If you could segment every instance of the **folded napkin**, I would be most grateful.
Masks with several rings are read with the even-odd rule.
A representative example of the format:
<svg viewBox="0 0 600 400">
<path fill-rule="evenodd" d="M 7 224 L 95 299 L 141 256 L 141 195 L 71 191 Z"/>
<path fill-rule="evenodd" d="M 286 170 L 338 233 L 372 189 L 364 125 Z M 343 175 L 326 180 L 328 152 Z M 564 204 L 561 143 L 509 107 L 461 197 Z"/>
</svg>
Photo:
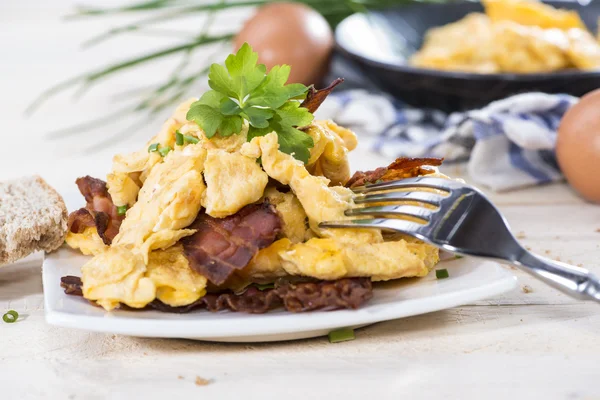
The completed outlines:
<svg viewBox="0 0 600 400">
<path fill-rule="evenodd" d="M 364 90 L 357 89 L 333 94 L 317 113 L 318 118 L 330 118 L 362 135 L 373 136 L 373 147 L 375 151 L 388 156 L 433 157 L 445 157 L 445 163 L 467 162 L 468 172 L 473 180 L 496 191 L 502 191 L 561 180 L 562 176 L 554 155 L 557 129 L 564 112 L 579 99 L 571 96 L 536 93 L 521 94 L 491 103 L 482 109 L 449 114 L 440 111 L 414 109 L 385 95 L 370 93 Z"/>
</svg>

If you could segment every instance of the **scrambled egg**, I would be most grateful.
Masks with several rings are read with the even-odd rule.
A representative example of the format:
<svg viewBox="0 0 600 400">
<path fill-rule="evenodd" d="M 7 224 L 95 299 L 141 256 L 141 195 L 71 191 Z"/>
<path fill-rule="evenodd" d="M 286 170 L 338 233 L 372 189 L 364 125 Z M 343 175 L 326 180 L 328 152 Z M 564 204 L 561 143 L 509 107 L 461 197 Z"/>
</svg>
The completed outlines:
<svg viewBox="0 0 600 400">
<path fill-rule="evenodd" d="M 96 227 L 88 227 L 81 233 L 68 232 L 65 239 L 67 245 L 74 249 L 77 249 L 85 255 L 96 255 L 104 251 L 108 248 L 98 234 Z"/>
<path fill-rule="evenodd" d="M 316 121 L 307 129 L 315 144 L 306 166 L 292 156 L 279 151 L 278 137 L 274 132 L 247 142 L 248 124 L 244 125 L 241 133 L 225 138 L 215 137 L 208 139 L 198 125 L 184 118 L 194 98 L 180 106 L 159 132 L 140 151 L 114 157 L 112 170 L 107 178 L 110 193 L 115 204 L 128 206 L 125 218 L 111 246 L 105 246 L 93 227 L 80 234 L 68 234 L 66 241 L 72 247 L 94 257 L 82 269 L 83 295 L 108 310 L 123 304 L 135 308 L 143 308 L 156 299 L 173 307 L 185 306 L 195 302 L 206 294 L 207 279 L 191 268 L 179 243 L 181 239 L 197 232 L 189 227 L 201 211 L 219 219 L 234 214 L 246 205 L 268 199 L 281 218 L 282 230 L 277 241 L 258 252 L 250 262 L 230 280 L 229 287 L 234 289 L 243 287 L 251 282 L 266 282 L 290 275 L 300 275 L 323 279 L 337 279 L 343 277 L 369 277 L 373 280 L 385 280 L 411 276 L 424 276 L 438 260 L 437 249 L 418 241 L 397 236 L 385 239 L 380 231 L 365 229 L 320 229 L 318 225 L 321 221 L 350 219 L 343 213 L 354 205 L 352 191 L 342 186 L 350 176 L 347 153 L 358 145 L 354 133 L 329 121 Z M 176 131 L 198 139 L 198 143 L 175 144 Z M 152 143 L 173 149 L 164 156 L 147 150 Z M 282 185 L 289 186 L 289 191 L 277 190 Z"/>
<path fill-rule="evenodd" d="M 207 188 L 202 199 L 202 206 L 206 209 L 206 213 L 217 218 L 225 217 L 234 214 L 246 205 L 256 202 L 262 197 L 269 178 L 254 158 L 250 158 L 238 153 L 230 153 L 224 150 L 216 150 L 208 150 L 208 155 L 205 163 L 204 176 Z"/>
<path fill-rule="evenodd" d="M 522 73 L 549 72 L 571 68 L 586 69 L 594 69 L 600 67 L 600 46 L 575 11 L 558 10 L 535 0 L 484 0 L 485 14 L 477 13 L 470 14 L 459 21 L 444 26 L 431 29 L 427 32 L 423 46 L 410 60 L 411 65 L 428 68 L 481 73 L 495 73 L 499 72 Z"/>
</svg>

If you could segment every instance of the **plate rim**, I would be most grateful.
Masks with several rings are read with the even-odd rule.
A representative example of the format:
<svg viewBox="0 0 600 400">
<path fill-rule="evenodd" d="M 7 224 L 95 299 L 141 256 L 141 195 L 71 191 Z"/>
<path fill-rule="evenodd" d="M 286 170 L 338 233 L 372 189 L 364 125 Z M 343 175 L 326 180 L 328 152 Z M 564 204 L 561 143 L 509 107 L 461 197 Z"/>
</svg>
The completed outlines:
<svg viewBox="0 0 600 400">
<path fill-rule="evenodd" d="M 443 310 L 502 294 L 515 289 L 517 285 L 517 278 L 495 261 L 483 259 L 474 259 L 478 262 L 488 264 L 496 270 L 490 276 L 497 275 L 495 280 L 478 286 L 433 296 L 425 302 L 420 299 L 406 299 L 389 304 L 376 304 L 353 310 L 321 311 L 299 314 L 283 313 L 274 315 L 269 313 L 249 316 L 243 320 L 244 326 L 243 334 L 231 328 L 232 320 L 179 319 L 132 318 L 128 317 L 120 318 L 110 314 L 96 315 L 84 315 L 55 310 L 50 301 L 50 290 L 62 292 L 57 284 L 49 281 L 51 273 L 46 271 L 51 265 L 52 254 L 45 255 L 42 270 L 42 278 L 44 290 L 44 303 L 45 317 L 48 324 L 68 328 L 81 329 L 94 332 L 120 334 L 139 337 L 200 339 L 220 337 L 225 338 L 298 333 L 352 326 L 365 325 Z M 279 316 L 285 322 L 291 318 L 295 319 L 294 324 L 277 324 Z M 310 318 L 327 312 L 330 318 Z M 265 318 L 270 319 L 265 324 Z"/>
</svg>

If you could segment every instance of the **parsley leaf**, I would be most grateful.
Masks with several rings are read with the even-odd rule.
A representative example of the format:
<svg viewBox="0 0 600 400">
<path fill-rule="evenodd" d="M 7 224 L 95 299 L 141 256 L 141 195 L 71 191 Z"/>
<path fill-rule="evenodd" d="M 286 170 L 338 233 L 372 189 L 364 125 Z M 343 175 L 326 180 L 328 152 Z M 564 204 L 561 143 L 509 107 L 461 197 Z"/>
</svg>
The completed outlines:
<svg viewBox="0 0 600 400">
<path fill-rule="evenodd" d="M 257 136 L 262 136 L 274 131 L 278 134 L 280 150 L 306 163 L 310 155 L 309 149 L 314 146 L 312 138 L 304 132 L 298 129 L 310 124 L 314 117 L 308 109 L 301 107 L 299 101 L 306 97 L 308 88 L 301 84 L 286 84 L 292 67 L 286 65 L 274 66 L 268 73 L 265 66 L 258 63 L 258 55 L 246 42 L 235 54 L 230 54 L 225 61 L 225 65 L 212 64 L 208 76 L 210 89 L 200 99 L 193 104 L 187 114 L 187 119 L 196 122 L 204 131 L 208 138 L 218 135 L 224 137 L 240 133 L 245 119 L 249 126 L 248 141 Z"/>
</svg>

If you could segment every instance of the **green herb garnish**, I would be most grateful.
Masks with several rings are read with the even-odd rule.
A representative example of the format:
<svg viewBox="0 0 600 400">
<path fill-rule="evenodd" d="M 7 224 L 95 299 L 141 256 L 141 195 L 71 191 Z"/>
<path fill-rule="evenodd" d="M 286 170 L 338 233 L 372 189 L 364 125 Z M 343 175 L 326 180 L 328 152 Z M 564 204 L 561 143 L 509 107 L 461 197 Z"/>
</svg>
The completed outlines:
<svg viewBox="0 0 600 400">
<path fill-rule="evenodd" d="M 436 278 L 439 279 L 445 279 L 449 277 L 449 274 L 447 269 L 440 269 L 436 270 Z"/>
<path fill-rule="evenodd" d="M 256 284 L 254 285 L 258 290 L 263 291 L 268 289 L 272 289 L 275 287 L 274 284 L 275 283 L 270 283 L 266 284 Z"/>
<path fill-rule="evenodd" d="M 4 322 L 8 323 L 12 323 L 16 322 L 19 316 L 18 312 L 17 312 L 13 310 L 10 310 L 4 314 L 2 318 Z"/>
<path fill-rule="evenodd" d="M 155 143 L 151 144 L 148 148 L 148 152 L 154 152 L 158 151 L 159 145 L 159 143 Z"/>
<path fill-rule="evenodd" d="M 183 134 L 182 134 L 177 130 L 175 134 L 176 138 L 176 145 L 180 146 L 184 145 L 184 138 Z"/>
<path fill-rule="evenodd" d="M 222 137 L 227 137 L 241 132 L 244 119 L 249 125 L 248 140 L 258 136 L 263 136 L 273 131 L 277 132 L 279 140 L 280 150 L 306 163 L 310 155 L 309 149 L 314 146 L 312 137 L 296 128 L 309 125 L 315 117 L 305 108 L 300 106 L 299 100 L 306 96 L 308 88 L 300 83 L 286 84 L 291 70 L 289 65 L 274 66 L 267 74 L 265 65 L 258 63 L 258 54 L 246 42 L 236 54 L 229 54 L 224 65 L 212 64 L 208 74 L 210 90 L 191 106 L 187 114 L 187 119 L 195 122 L 203 129 L 206 136 L 210 138 L 217 134 Z"/>
<path fill-rule="evenodd" d="M 127 204 L 122 206 L 118 206 L 117 209 L 117 213 L 120 217 L 121 216 L 125 215 L 128 208 Z"/>
<path fill-rule="evenodd" d="M 199 143 L 199 139 L 193 136 L 189 135 L 183 135 L 183 138 L 186 143 L 190 143 L 195 144 Z"/>
<path fill-rule="evenodd" d="M 169 146 L 165 146 L 158 149 L 158 153 L 163 157 L 164 157 L 173 149 Z"/>
<path fill-rule="evenodd" d="M 339 329 L 331 332 L 328 334 L 329 342 L 332 343 L 336 343 L 346 341 L 354 340 L 355 338 L 354 330 L 349 328 L 342 328 L 344 329 Z"/>
</svg>

